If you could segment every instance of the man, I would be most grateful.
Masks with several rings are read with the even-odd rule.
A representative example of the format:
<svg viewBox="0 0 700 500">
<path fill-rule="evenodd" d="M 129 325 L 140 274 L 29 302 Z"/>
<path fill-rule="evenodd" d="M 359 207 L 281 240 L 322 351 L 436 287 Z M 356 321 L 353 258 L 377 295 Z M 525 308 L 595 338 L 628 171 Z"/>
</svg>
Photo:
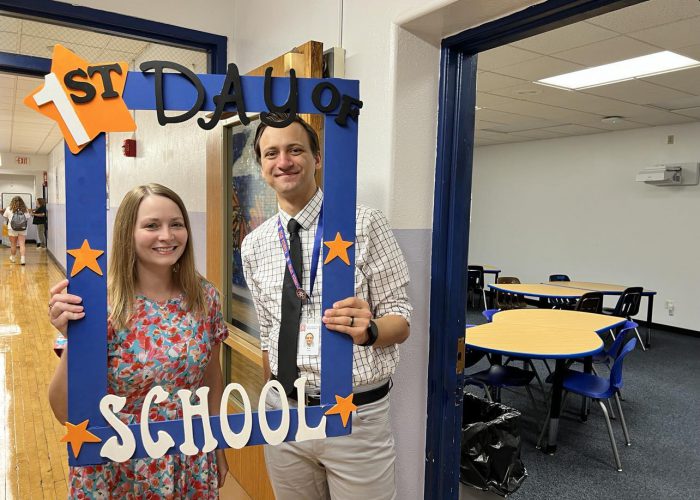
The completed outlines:
<svg viewBox="0 0 700 500">
<path fill-rule="evenodd" d="M 265 454 L 268 471 L 277 499 L 316 499 L 337 498 L 390 499 L 396 496 L 394 468 L 395 453 L 389 420 L 389 392 L 392 376 L 399 358 L 398 345 L 408 338 L 411 307 L 406 292 L 408 281 L 407 266 L 386 219 L 379 211 L 361 206 L 356 208 L 355 273 L 355 296 L 338 301 L 331 310 L 321 311 L 322 272 L 320 262 L 315 273 L 312 269 L 313 254 L 318 254 L 320 238 L 316 235 L 323 195 L 316 185 L 314 173 L 322 167 L 317 133 L 298 116 L 286 127 L 278 128 L 260 124 L 253 144 L 263 178 L 276 192 L 280 212 L 249 233 L 243 243 L 241 252 L 245 277 L 252 294 L 259 320 L 265 380 L 276 377 L 285 388 L 286 396 L 271 390 L 267 408 L 279 408 L 281 397 L 287 397 L 291 406 L 296 405 L 296 394 L 288 381 L 299 376 L 307 376 L 307 405 L 319 404 L 320 372 L 320 342 L 315 343 L 316 351 L 309 356 L 303 347 L 304 335 L 299 336 L 299 325 L 304 323 L 306 332 L 319 332 L 322 322 L 327 328 L 350 336 L 353 341 L 353 383 L 354 401 L 358 406 L 351 435 L 327 440 L 317 440 L 266 447 Z M 295 244 L 302 255 L 294 263 Z M 277 121 L 283 121 L 284 115 L 270 115 Z"/>
</svg>

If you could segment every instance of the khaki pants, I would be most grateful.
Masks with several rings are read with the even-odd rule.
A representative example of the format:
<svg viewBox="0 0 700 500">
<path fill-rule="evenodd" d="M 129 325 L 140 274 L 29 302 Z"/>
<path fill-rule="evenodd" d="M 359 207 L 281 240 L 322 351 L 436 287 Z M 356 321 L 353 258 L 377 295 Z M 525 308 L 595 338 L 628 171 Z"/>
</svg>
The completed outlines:
<svg viewBox="0 0 700 500">
<path fill-rule="evenodd" d="M 277 500 L 324 500 L 328 499 L 347 500 L 390 500 L 396 498 L 394 441 L 390 426 L 389 395 L 379 401 L 358 407 L 352 418 L 352 435 L 325 439 L 283 443 L 277 446 L 265 446 L 265 457 L 268 472 Z M 268 409 L 280 408 L 279 394 L 274 390 L 270 390 L 266 402 Z M 289 400 L 290 406 L 296 406 L 296 401 Z"/>
</svg>

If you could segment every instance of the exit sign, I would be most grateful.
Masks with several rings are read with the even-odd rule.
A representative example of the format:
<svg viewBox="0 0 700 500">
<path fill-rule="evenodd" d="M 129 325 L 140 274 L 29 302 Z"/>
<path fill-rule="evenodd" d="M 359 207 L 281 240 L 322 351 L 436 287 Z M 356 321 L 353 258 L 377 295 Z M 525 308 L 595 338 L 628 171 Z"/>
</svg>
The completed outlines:
<svg viewBox="0 0 700 500">
<path fill-rule="evenodd" d="M 30 163 L 30 158 L 26 156 L 16 156 L 15 159 L 17 165 L 29 165 Z"/>
</svg>

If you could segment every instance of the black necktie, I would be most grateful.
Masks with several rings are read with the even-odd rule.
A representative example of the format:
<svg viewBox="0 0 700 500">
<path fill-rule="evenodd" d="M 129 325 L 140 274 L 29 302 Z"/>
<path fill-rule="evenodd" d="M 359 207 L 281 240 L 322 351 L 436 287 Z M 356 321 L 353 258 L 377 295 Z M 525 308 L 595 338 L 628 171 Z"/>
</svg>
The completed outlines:
<svg viewBox="0 0 700 500">
<path fill-rule="evenodd" d="M 298 373 L 297 366 L 297 344 L 301 315 L 302 300 L 296 295 L 296 287 L 293 281 L 288 267 L 286 267 L 283 285 L 281 309 L 281 322 L 278 346 L 278 379 L 283 386 L 288 396 L 294 389 L 294 382 L 297 378 Z M 293 217 L 288 223 L 290 258 L 300 285 L 302 285 L 302 276 L 303 272 L 301 240 L 299 234 L 300 225 Z"/>
</svg>

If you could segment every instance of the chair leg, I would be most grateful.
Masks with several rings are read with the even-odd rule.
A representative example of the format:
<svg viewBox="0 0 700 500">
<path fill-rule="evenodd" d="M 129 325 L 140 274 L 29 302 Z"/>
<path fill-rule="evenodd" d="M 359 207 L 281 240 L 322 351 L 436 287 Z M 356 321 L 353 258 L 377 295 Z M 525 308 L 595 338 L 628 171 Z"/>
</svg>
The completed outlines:
<svg viewBox="0 0 700 500">
<path fill-rule="evenodd" d="M 611 420 L 616 418 L 610 399 L 607 400 L 607 401 L 609 409 L 609 413 Z"/>
<path fill-rule="evenodd" d="M 613 450 L 614 457 L 618 472 L 621 472 L 622 470 L 621 462 L 615 441 L 614 435 L 610 419 L 606 408 L 604 403 L 600 400 L 596 400 L 598 403 L 604 415 L 609 436 Z"/>
<path fill-rule="evenodd" d="M 532 370 L 534 373 L 544 397 L 546 397 L 546 394 L 544 385 L 531 359 L 526 360 L 526 361 L 528 365 Z"/>
<path fill-rule="evenodd" d="M 484 389 L 486 397 L 489 402 L 493 403 L 493 399 L 489 390 L 487 386 L 485 385 L 484 384 Z"/>
<path fill-rule="evenodd" d="M 552 371 L 546 359 L 542 359 L 543 362 L 547 370 L 550 375 L 552 374 Z"/>
<path fill-rule="evenodd" d="M 641 337 L 639 332 L 637 328 L 635 328 L 635 332 L 637 337 L 639 341 L 639 346 L 640 344 L 644 352 L 646 349 L 644 342 Z"/>
<path fill-rule="evenodd" d="M 626 423 L 622 409 L 620 400 L 617 392 L 614 396 L 616 401 L 617 406 L 623 431 L 625 437 L 626 445 L 629 446 L 631 445 L 631 441 L 629 435 L 628 429 Z"/>
<path fill-rule="evenodd" d="M 546 409 L 544 421 L 542 427 L 540 434 L 536 443 L 536 448 L 539 449 L 541 448 L 541 442 L 549 426 L 549 417 L 551 409 L 551 391 L 549 397 L 546 397 Z"/>
<path fill-rule="evenodd" d="M 485 289 L 482 288 L 483 301 L 484 309 L 485 311 L 488 307 L 486 299 L 486 296 Z"/>
<path fill-rule="evenodd" d="M 533 408 L 537 409 L 537 404 L 533 394 L 529 386 L 527 385 L 526 384 L 525 388 L 529 397 L 533 405 Z"/>
</svg>

